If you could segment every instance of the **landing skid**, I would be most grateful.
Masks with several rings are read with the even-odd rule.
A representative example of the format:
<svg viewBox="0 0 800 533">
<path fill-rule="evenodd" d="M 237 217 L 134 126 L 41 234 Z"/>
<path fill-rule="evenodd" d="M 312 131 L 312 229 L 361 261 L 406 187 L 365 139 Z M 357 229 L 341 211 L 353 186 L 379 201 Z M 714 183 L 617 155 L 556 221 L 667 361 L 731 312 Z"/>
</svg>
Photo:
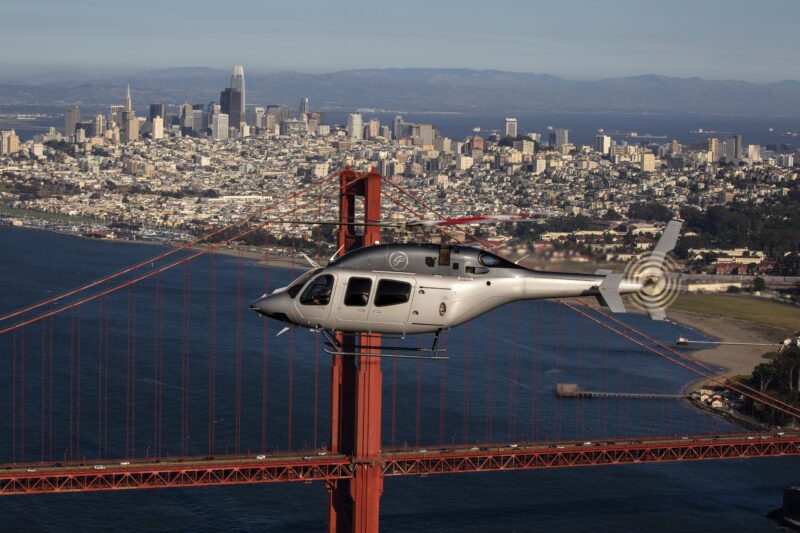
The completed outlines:
<svg viewBox="0 0 800 533">
<path fill-rule="evenodd" d="M 345 351 L 343 347 L 338 341 L 332 331 L 326 330 L 321 330 L 326 346 L 323 350 L 328 354 L 335 355 L 358 357 L 373 357 L 407 359 L 442 360 L 446 360 L 450 357 L 438 355 L 441 353 L 446 353 L 446 349 L 439 349 L 439 332 L 436 332 L 432 346 L 430 349 L 420 348 L 394 347 L 392 351 L 404 352 L 408 353 L 385 353 L 381 352 L 373 353 L 362 353 L 358 351 L 353 352 Z M 374 347 L 361 345 L 357 345 L 353 347 L 359 350 L 363 348 L 369 349 Z M 419 353 L 429 353 L 432 355 L 415 355 Z"/>
</svg>

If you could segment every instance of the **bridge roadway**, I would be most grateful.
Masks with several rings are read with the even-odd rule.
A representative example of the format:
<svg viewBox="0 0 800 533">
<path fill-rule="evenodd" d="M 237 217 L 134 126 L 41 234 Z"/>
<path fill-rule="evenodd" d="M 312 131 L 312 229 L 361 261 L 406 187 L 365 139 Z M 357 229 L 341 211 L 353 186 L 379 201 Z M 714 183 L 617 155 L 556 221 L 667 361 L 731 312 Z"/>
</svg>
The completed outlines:
<svg viewBox="0 0 800 533">
<path fill-rule="evenodd" d="M 695 436 L 589 442 L 579 441 L 485 444 L 468 447 L 385 451 L 373 461 L 382 464 L 384 476 L 423 475 L 437 474 L 644 463 L 785 456 L 800 456 L 800 432 L 767 434 L 743 434 Z M 127 460 L 79 463 L 33 464 L 0 464 L 0 495 L 54 493 L 264 483 L 329 481 L 352 477 L 353 464 L 348 456 L 310 452 L 304 455 L 250 455 Z"/>
</svg>

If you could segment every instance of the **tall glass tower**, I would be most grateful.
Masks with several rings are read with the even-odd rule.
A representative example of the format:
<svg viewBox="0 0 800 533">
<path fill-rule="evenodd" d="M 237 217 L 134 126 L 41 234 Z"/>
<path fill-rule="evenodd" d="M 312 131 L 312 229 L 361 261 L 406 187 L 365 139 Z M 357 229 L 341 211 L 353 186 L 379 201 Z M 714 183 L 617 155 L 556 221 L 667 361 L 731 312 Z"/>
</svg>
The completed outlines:
<svg viewBox="0 0 800 533">
<path fill-rule="evenodd" d="M 240 64 L 233 67 L 230 84 L 230 88 L 238 90 L 241 94 L 240 108 L 239 113 L 241 120 L 245 120 L 245 107 L 246 103 L 245 96 L 245 82 L 243 68 Z M 231 123 L 231 126 L 237 127 L 240 125 Z"/>
</svg>

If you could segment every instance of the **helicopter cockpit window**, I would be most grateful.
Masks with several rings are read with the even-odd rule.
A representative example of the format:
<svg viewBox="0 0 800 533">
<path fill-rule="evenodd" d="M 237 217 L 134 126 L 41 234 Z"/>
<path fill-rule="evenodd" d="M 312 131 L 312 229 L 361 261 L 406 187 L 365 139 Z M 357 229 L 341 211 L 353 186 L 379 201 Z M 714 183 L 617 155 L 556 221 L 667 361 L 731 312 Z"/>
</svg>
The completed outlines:
<svg viewBox="0 0 800 533">
<path fill-rule="evenodd" d="M 509 261 L 490 253 L 486 252 L 481 252 L 478 256 L 478 260 L 480 264 L 486 267 L 515 268 L 520 268 L 519 266 Z"/>
<path fill-rule="evenodd" d="M 314 279 L 303 292 L 300 298 L 300 303 L 304 305 L 329 305 L 334 279 L 332 275 L 326 274 Z"/>
<path fill-rule="evenodd" d="M 396 305 L 405 303 L 409 301 L 411 290 L 411 284 L 404 282 L 392 280 L 380 280 L 378 283 L 374 304 L 377 307 L 382 307 Z"/>
<path fill-rule="evenodd" d="M 291 298 L 295 298 L 307 281 L 316 274 L 322 270 L 321 268 L 311 270 L 305 273 L 296 279 L 289 287 L 287 292 Z"/>
<path fill-rule="evenodd" d="M 344 300 L 345 306 L 359 307 L 363 307 L 367 306 L 372 283 L 372 279 L 367 278 L 352 277 L 348 282 Z"/>
<path fill-rule="evenodd" d="M 484 253 L 479 254 L 479 262 L 483 265 L 488 267 L 492 267 L 499 266 L 500 262 L 499 258 L 493 255 L 484 252 Z"/>
</svg>

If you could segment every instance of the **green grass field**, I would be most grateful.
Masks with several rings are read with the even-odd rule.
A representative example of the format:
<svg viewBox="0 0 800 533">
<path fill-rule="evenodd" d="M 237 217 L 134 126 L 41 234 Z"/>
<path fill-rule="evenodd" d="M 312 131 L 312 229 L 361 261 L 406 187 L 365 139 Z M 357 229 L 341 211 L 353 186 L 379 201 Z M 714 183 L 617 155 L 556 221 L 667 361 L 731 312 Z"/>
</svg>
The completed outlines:
<svg viewBox="0 0 800 533">
<path fill-rule="evenodd" d="M 102 222 L 85 217 L 73 216 L 32 210 L 11 208 L 7 205 L 0 204 L 0 215 L 23 218 L 29 218 L 54 222 L 78 224 L 97 224 Z"/>
<path fill-rule="evenodd" d="M 793 333 L 800 330 L 800 308 L 774 302 L 761 298 L 744 295 L 714 294 L 681 294 L 671 307 L 673 309 L 692 312 L 712 316 L 720 316 L 750 321 L 769 325 L 786 330 Z"/>
</svg>

